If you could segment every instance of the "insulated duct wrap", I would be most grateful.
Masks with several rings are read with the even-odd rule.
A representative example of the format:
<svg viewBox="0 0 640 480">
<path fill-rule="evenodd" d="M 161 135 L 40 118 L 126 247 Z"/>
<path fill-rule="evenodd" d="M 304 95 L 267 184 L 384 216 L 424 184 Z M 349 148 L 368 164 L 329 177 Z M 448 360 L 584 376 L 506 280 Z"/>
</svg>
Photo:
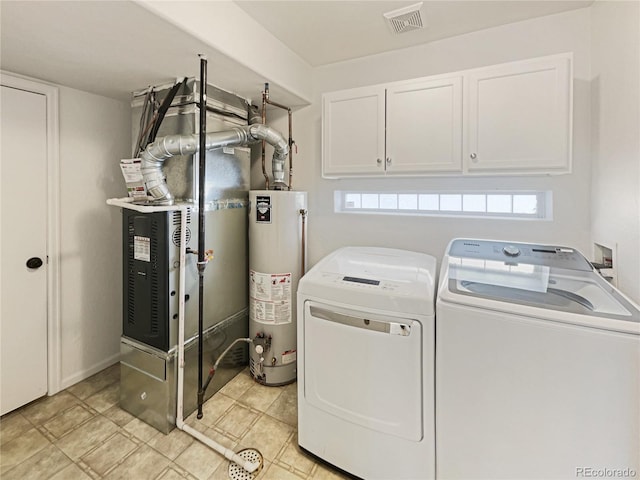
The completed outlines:
<svg viewBox="0 0 640 480">
<path fill-rule="evenodd" d="M 171 135 L 160 138 L 147 146 L 141 157 L 141 169 L 148 192 L 152 197 L 153 203 L 170 205 L 174 203 L 174 198 L 168 188 L 162 171 L 162 167 L 165 160 L 174 156 L 191 155 L 199 152 L 199 134 L 189 135 Z M 264 140 L 274 147 L 273 162 L 273 170 L 275 182 L 282 182 L 284 178 L 284 163 L 289 151 L 288 143 L 280 133 L 273 129 L 261 124 L 255 124 L 246 126 L 235 127 L 228 131 L 207 133 L 205 139 L 205 150 L 211 150 L 224 147 L 247 146 L 259 141 Z"/>
</svg>

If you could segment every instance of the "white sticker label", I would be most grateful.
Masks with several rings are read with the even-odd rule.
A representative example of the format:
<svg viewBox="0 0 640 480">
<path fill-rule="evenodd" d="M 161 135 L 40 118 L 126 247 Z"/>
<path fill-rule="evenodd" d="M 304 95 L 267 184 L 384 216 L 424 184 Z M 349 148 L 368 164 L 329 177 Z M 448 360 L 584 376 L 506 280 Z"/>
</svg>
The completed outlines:
<svg viewBox="0 0 640 480">
<path fill-rule="evenodd" d="M 228 154 L 234 155 L 235 153 L 235 149 L 232 147 L 223 147 L 223 153 Z"/>
<path fill-rule="evenodd" d="M 253 320 L 263 323 L 277 324 L 292 323 L 291 308 L 291 296 L 292 292 L 291 283 L 291 273 L 275 274 L 262 273 L 250 270 L 250 308 Z"/>
<path fill-rule="evenodd" d="M 150 238 L 141 236 L 134 236 L 134 259 L 143 261 L 150 262 Z"/>
<path fill-rule="evenodd" d="M 282 354 L 282 362 L 281 362 L 283 365 L 286 364 L 294 363 L 295 362 L 297 358 L 297 354 L 296 350 L 289 350 L 291 351 L 287 351 Z"/>
<path fill-rule="evenodd" d="M 120 165 L 121 169 L 127 188 L 129 196 L 136 198 L 146 198 L 147 194 L 146 185 L 141 170 L 141 161 L 138 157 L 137 159 L 122 159 Z"/>
</svg>

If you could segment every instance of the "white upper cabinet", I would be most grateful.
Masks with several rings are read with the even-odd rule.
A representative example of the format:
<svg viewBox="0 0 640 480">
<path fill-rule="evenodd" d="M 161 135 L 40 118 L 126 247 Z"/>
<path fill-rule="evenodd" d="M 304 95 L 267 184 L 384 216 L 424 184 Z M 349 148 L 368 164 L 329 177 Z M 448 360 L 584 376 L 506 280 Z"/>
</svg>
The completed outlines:
<svg viewBox="0 0 640 480">
<path fill-rule="evenodd" d="M 363 175 L 371 175 L 384 174 L 385 142 L 385 87 L 368 87 L 325 94 L 323 98 L 323 173 L 337 176 L 358 174 Z"/>
<path fill-rule="evenodd" d="M 467 75 L 467 113 L 466 122 L 468 142 L 465 151 L 468 173 L 507 173 L 511 172 L 544 173 L 568 173 L 571 167 L 571 70 L 570 59 L 566 57 L 555 57 L 514 63 L 474 70 Z"/>
<path fill-rule="evenodd" d="M 571 54 L 558 55 L 406 81 L 329 93 L 323 95 L 323 175 L 329 177 L 393 175 L 437 175 L 558 174 L 571 172 L 572 114 L 572 81 Z"/>
<path fill-rule="evenodd" d="M 395 85 L 387 87 L 386 134 L 386 155 L 385 160 L 387 173 L 397 173 L 460 172 L 462 155 L 462 77 L 455 77 Z"/>
</svg>

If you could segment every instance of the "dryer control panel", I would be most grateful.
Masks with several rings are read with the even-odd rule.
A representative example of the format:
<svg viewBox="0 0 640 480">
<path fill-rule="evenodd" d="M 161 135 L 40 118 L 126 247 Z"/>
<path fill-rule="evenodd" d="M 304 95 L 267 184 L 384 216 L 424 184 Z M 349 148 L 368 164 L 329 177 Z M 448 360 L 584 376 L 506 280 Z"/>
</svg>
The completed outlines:
<svg viewBox="0 0 640 480">
<path fill-rule="evenodd" d="M 341 273 L 331 272 L 321 272 L 319 276 L 319 281 L 325 284 L 340 285 L 344 287 L 351 287 L 355 289 L 387 291 L 401 290 L 403 285 L 401 282 L 396 282 L 384 279 L 367 278 L 363 276 L 345 275 Z"/>
<path fill-rule="evenodd" d="M 454 257 L 497 261 L 503 261 L 509 264 L 528 264 L 583 271 L 593 271 L 592 265 L 579 251 L 568 247 L 486 240 L 468 239 L 456 239 L 451 242 L 447 255 Z"/>
</svg>

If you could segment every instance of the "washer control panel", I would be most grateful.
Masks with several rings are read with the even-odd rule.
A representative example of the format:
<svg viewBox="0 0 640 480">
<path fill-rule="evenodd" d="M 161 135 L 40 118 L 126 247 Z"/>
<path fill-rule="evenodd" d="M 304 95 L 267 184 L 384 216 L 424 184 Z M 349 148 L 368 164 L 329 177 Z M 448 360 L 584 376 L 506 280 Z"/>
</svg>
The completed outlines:
<svg viewBox="0 0 640 480">
<path fill-rule="evenodd" d="M 507 245 L 502 248 L 503 253 L 507 256 L 510 257 L 515 257 L 520 256 L 521 252 L 519 248 L 513 245 Z"/>
<path fill-rule="evenodd" d="M 448 255 L 453 257 L 478 259 L 496 261 L 502 261 L 513 264 L 520 263 L 584 271 L 593 271 L 591 263 L 578 251 L 567 247 L 485 240 L 457 239 L 451 242 Z"/>
</svg>

